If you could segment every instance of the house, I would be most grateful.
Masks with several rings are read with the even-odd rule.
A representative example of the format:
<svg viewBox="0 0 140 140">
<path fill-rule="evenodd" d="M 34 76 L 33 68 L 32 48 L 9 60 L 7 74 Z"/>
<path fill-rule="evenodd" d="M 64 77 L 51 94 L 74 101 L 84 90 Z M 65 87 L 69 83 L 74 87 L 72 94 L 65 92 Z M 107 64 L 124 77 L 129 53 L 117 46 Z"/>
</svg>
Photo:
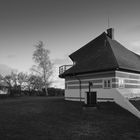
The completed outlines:
<svg viewBox="0 0 140 140">
<path fill-rule="evenodd" d="M 129 50 L 122 45 L 114 39 L 114 30 L 115 29 L 111 28 L 106 30 L 108 31 L 104 32 L 96 38 L 91 41 L 73 53 L 69 56 L 74 64 L 70 66 L 64 65 L 59 68 L 59 77 L 65 79 L 65 100 L 83 101 L 87 104 L 96 104 L 96 102 L 103 102 L 108 101 L 115 102 L 132 113 L 138 117 L 140 117 L 140 113 L 128 100 L 132 98 L 140 97 L 140 56 L 137 54 Z"/>
</svg>

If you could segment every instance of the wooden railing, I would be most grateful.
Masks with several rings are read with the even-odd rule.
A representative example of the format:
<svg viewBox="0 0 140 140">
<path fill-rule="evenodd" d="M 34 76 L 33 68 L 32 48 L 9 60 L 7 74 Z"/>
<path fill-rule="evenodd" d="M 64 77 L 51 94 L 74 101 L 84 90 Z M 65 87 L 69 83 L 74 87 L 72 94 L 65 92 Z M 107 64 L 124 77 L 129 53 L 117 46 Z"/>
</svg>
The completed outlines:
<svg viewBox="0 0 140 140">
<path fill-rule="evenodd" d="M 71 67 L 73 66 L 71 65 L 63 65 L 59 67 L 59 75 L 63 74 L 63 73 Z"/>
</svg>

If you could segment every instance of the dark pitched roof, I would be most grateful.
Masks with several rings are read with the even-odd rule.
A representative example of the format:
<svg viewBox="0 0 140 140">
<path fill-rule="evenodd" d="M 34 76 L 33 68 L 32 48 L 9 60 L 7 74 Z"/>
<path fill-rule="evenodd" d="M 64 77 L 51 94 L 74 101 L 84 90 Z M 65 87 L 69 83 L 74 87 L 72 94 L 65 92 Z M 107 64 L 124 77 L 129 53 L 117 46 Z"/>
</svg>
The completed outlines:
<svg viewBox="0 0 140 140">
<path fill-rule="evenodd" d="M 136 72 L 139 72 L 140 74 L 140 56 L 127 49 L 118 42 L 109 38 L 105 32 L 78 50 L 73 53 L 69 56 L 75 63 L 72 67 L 59 76 L 62 77 L 79 74 L 86 73 L 96 72 L 103 71 L 114 70 L 118 69 Z"/>
<path fill-rule="evenodd" d="M 109 42 L 115 57 L 119 67 L 121 69 L 127 70 L 140 73 L 140 56 L 137 54 L 127 49 L 118 42 L 114 40 L 111 40 L 109 37 L 108 40 Z"/>
</svg>

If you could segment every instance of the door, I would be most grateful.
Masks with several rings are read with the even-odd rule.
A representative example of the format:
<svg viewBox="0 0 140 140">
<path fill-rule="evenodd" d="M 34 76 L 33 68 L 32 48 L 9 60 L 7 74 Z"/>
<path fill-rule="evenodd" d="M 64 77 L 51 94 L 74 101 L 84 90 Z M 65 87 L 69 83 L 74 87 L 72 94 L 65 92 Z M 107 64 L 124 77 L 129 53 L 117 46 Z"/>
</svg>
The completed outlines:
<svg viewBox="0 0 140 140">
<path fill-rule="evenodd" d="M 95 92 L 87 92 L 87 104 L 90 105 L 94 105 L 92 106 L 96 105 L 97 101 L 97 93 Z"/>
</svg>

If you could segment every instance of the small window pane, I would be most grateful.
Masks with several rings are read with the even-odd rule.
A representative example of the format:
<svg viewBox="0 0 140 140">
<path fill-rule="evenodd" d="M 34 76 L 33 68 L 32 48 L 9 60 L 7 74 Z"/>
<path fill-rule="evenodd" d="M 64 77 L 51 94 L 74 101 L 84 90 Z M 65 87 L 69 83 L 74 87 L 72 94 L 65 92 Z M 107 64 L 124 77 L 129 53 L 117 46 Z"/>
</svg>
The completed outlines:
<svg viewBox="0 0 140 140">
<path fill-rule="evenodd" d="M 111 88 L 111 80 L 104 80 L 104 88 Z"/>
<path fill-rule="evenodd" d="M 110 80 L 108 80 L 108 88 L 112 87 L 110 85 Z"/>
<path fill-rule="evenodd" d="M 106 89 L 107 85 L 107 81 L 104 81 L 104 86 Z"/>
</svg>

